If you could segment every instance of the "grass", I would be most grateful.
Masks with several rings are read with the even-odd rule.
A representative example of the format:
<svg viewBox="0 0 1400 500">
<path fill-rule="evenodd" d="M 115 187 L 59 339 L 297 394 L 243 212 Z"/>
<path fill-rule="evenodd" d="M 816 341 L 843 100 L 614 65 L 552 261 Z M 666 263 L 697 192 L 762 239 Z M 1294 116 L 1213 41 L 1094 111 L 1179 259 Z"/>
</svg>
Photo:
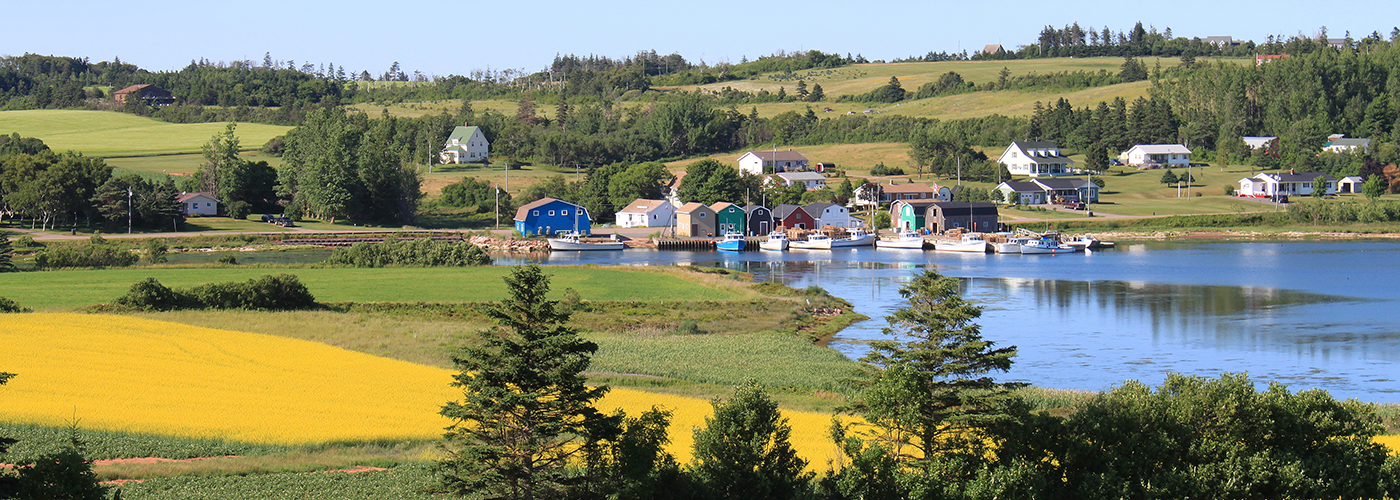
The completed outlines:
<svg viewBox="0 0 1400 500">
<path fill-rule="evenodd" d="M 0 274 L 0 288 L 9 296 L 36 310 L 68 310 L 110 301 L 124 294 L 133 283 L 150 276 L 171 287 L 189 287 L 209 282 L 243 281 L 267 274 L 286 273 L 297 275 L 319 302 L 470 302 L 493 301 L 506 295 L 502 277 L 510 271 L 510 267 L 494 266 L 467 268 L 244 268 L 232 267 L 150 267 L 96 270 L 49 271 Z M 551 266 L 553 296 L 561 297 L 566 288 L 574 288 L 586 300 L 651 300 L 668 301 L 697 300 L 731 300 L 748 297 L 743 291 L 667 276 L 668 270 L 629 270 Z"/>
<path fill-rule="evenodd" d="M 79 151 L 88 156 L 116 157 L 199 153 L 202 145 L 208 142 L 211 136 L 224 131 L 225 123 L 172 124 L 138 116 L 114 112 L 69 110 L 0 111 L 0 134 L 17 132 L 22 136 L 39 138 L 55 151 Z M 239 124 L 237 132 L 245 149 L 257 149 L 273 137 L 283 134 L 292 127 L 247 123 Z"/>
<path fill-rule="evenodd" d="M 449 497 L 427 492 L 438 483 L 430 464 L 408 464 L 387 470 L 352 473 L 335 472 L 319 473 L 282 473 L 248 476 L 186 476 L 155 479 L 138 483 L 130 483 L 120 486 L 122 497 L 137 500 L 191 500 L 245 498 L 294 498 L 310 500 L 328 499 L 361 499 L 366 500 L 389 499 L 428 499 Z"/>
<path fill-rule="evenodd" d="M 203 155 L 197 153 L 148 156 L 116 157 L 106 159 L 106 163 L 116 168 L 126 170 L 145 173 L 165 173 L 175 175 L 189 175 L 195 173 L 204 160 Z M 275 168 L 281 167 L 282 163 L 281 157 L 269 155 L 258 151 L 245 151 L 239 155 L 246 160 L 254 162 L 265 161 Z M 262 144 L 243 144 L 247 147 L 259 146 Z"/>
</svg>

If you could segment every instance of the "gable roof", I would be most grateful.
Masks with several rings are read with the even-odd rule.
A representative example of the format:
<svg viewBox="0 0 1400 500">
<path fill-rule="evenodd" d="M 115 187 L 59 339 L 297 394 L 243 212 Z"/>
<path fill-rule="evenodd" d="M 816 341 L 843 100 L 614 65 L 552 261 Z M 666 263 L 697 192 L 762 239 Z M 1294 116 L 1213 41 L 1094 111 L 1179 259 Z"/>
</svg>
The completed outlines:
<svg viewBox="0 0 1400 500">
<path fill-rule="evenodd" d="M 455 139 L 459 142 L 468 142 L 472 136 L 480 130 L 480 127 L 476 126 L 456 126 L 448 138 L 449 143 Z"/>
<path fill-rule="evenodd" d="M 1004 181 L 999 187 L 1003 185 L 1007 186 L 1012 192 L 1041 192 L 1044 190 L 1039 185 L 1033 182 Z"/>
<path fill-rule="evenodd" d="M 790 173 L 784 173 L 774 174 L 788 181 L 801 181 L 805 182 L 810 181 L 825 181 L 826 177 L 821 174 L 813 172 L 794 172 Z"/>
<path fill-rule="evenodd" d="M 138 91 L 144 88 L 152 86 L 149 84 L 135 84 L 116 91 L 115 90 L 114 95 L 121 94 L 125 94 Z"/>
<path fill-rule="evenodd" d="M 1287 173 L 1262 173 L 1256 176 L 1256 178 L 1266 178 L 1274 180 L 1278 182 L 1313 182 L 1316 178 L 1320 176 L 1324 177 L 1326 181 L 1336 181 L 1333 177 L 1327 174 L 1320 172 L 1308 172 L 1298 173 L 1291 172 Z"/>
<path fill-rule="evenodd" d="M 696 202 L 691 202 L 683 205 L 677 209 L 677 213 L 691 213 L 698 210 L 704 209 L 712 212 L 715 211 L 708 206 L 702 203 Z"/>
<path fill-rule="evenodd" d="M 1073 163 L 1067 156 L 1063 155 L 1060 149 L 1054 141 L 1013 141 L 1008 148 L 1008 152 L 1012 149 L 1019 149 L 1025 154 L 1027 158 L 1034 161 L 1040 159 L 1051 159 Z"/>
<path fill-rule="evenodd" d="M 210 193 L 204 192 L 187 192 L 177 196 L 175 201 L 183 203 L 198 197 L 204 197 L 217 202 L 221 201 Z"/>
<path fill-rule="evenodd" d="M 1083 179 L 1073 178 L 1049 178 L 1045 179 L 1036 179 L 1031 182 L 1053 190 L 1078 189 L 1084 188 L 1089 183 Z"/>
<path fill-rule="evenodd" d="M 833 203 L 821 202 L 815 202 L 802 207 L 810 215 L 815 214 L 824 213 L 827 208 L 834 206 L 840 206 Z"/>
<path fill-rule="evenodd" d="M 790 151 L 749 151 L 744 155 L 739 158 L 741 159 L 745 156 L 752 154 L 758 157 L 763 161 L 771 162 L 776 161 L 809 161 L 802 153 L 789 150 Z"/>
<path fill-rule="evenodd" d="M 1181 144 L 1156 144 L 1144 145 L 1140 144 L 1132 147 L 1129 151 L 1136 149 L 1148 154 L 1191 154 L 1190 149 Z"/>
<path fill-rule="evenodd" d="M 906 193 L 934 192 L 938 189 L 922 183 L 910 183 L 899 185 L 880 185 L 882 192 L 889 194 Z"/>
<path fill-rule="evenodd" d="M 669 203 L 664 200 L 659 200 L 637 199 L 624 207 L 617 213 L 647 213 Z"/>
<path fill-rule="evenodd" d="M 801 210 L 802 212 L 810 217 L 810 214 L 808 213 L 800 206 L 792 204 L 780 204 L 772 210 L 773 217 L 780 220 L 785 219 L 794 212 Z"/>
<path fill-rule="evenodd" d="M 761 205 L 754 204 L 750 204 L 743 207 L 743 210 L 747 213 L 752 214 L 756 210 L 762 209 L 768 211 L 771 217 L 772 211 L 769 209 Z"/>
<path fill-rule="evenodd" d="M 993 54 L 997 53 L 1004 52 L 1004 47 L 1000 44 L 987 44 L 982 51 L 982 53 L 989 54 Z"/>
<path fill-rule="evenodd" d="M 1333 146 L 1352 147 L 1369 148 L 1370 138 L 1337 138 L 1325 144 L 1323 148 Z"/>
<path fill-rule="evenodd" d="M 945 216 L 968 215 L 990 215 L 994 216 L 998 214 L 996 204 L 987 202 L 933 202 L 929 208 L 934 209 L 941 210 Z"/>
<path fill-rule="evenodd" d="M 513 220 L 524 221 L 528 215 L 530 210 L 555 202 L 559 202 L 567 204 L 571 206 L 578 207 L 578 206 L 568 202 L 550 197 L 546 197 L 522 206 L 517 210 L 517 214 Z"/>
</svg>

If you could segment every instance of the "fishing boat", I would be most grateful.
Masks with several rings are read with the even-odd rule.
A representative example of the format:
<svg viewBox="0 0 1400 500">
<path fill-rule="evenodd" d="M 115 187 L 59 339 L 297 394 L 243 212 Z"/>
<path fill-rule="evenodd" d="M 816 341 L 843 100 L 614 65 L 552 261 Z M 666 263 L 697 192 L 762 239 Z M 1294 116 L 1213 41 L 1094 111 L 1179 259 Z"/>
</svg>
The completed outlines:
<svg viewBox="0 0 1400 500">
<path fill-rule="evenodd" d="M 558 237 L 548 239 L 551 250 L 574 251 L 613 250 L 624 250 L 624 242 L 614 240 L 610 241 L 584 241 L 578 232 L 571 231 L 562 234 Z"/>
<path fill-rule="evenodd" d="M 852 228 L 847 230 L 845 237 L 831 239 L 830 247 L 835 248 L 846 247 L 869 246 L 874 244 L 876 239 L 875 234 L 867 232 L 860 228 Z"/>
<path fill-rule="evenodd" d="M 742 233 L 733 231 L 726 232 L 722 240 L 716 243 L 716 247 L 720 250 L 735 251 L 743 251 L 747 244 L 747 241 Z"/>
<path fill-rule="evenodd" d="M 926 242 L 923 237 L 916 232 L 906 229 L 900 231 L 895 239 L 883 239 L 877 240 L 875 244 L 877 248 L 890 249 L 924 249 Z"/>
<path fill-rule="evenodd" d="M 788 246 L 792 249 L 828 249 L 832 248 L 832 239 L 827 235 L 823 233 L 814 233 L 807 236 L 806 240 L 794 240 L 789 242 Z"/>
<path fill-rule="evenodd" d="M 988 243 L 979 234 L 972 233 L 963 235 L 961 239 L 957 241 L 940 241 L 935 244 L 935 251 L 954 252 L 981 253 L 986 253 L 988 248 Z"/>
<path fill-rule="evenodd" d="M 1075 251 L 1073 247 L 1061 244 L 1057 239 L 1046 237 L 1034 239 L 1028 241 L 1022 245 L 1021 254 L 1061 254 L 1072 253 Z"/>
<path fill-rule="evenodd" d="M 766 240 L 760 243 L 760 249 L 765 250 L 782 251 L 787 249 L 789 243 L 785 232 L 779 231 L 773 231 L 768 236 Z"/>
<path fill-rule="evenodd" d="M 1022 252 L 1022 245 L 1032 240 L 1031 238 L 1023 237 L 1009 237 L 1006 241 L 994 243 L 992 245 L 996 253 L 1014 254 L 1018 254 Z"/>
</svg>

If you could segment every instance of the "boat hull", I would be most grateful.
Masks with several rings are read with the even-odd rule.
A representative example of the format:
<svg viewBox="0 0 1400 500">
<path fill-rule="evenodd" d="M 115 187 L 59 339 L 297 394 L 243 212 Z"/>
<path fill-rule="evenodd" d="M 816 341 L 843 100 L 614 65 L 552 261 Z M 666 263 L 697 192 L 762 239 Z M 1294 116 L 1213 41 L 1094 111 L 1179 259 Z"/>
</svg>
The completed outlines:
<svg viewBox="0 0 1400 500">
<path fill-rule="evenodd" d="M 829 248 L 850 247 L 869 246 L 875 244 L 875 235 L 867 235 L 859 238 L 843 238 L 830 240 L 830 244 Z"/>
<path fill-rule="evenodd" d="M 888 249 L 921 249 L 925 248 L 926 243 L 924 239 L 920 238 L 912 239 L 884 240 L 878 240 L 875 244 L 877 248 Z"/>
<path fill-rule="evenodd" d="M 769 240 L 760 243 L 760 249 L 774 251 L 782 251 L 787 249 L 788 245 L 788 240 Z"/>
<path fill-rule="evenodd" d="M 716 243 L 716 247 L 720 250 L 733 251 L 742 251 L 746 245 L 746 241 L 742 240 L 727 240 Z"/>
<path fill-rule="evenodd" d="M 935 251 L 950 252 L 973 253 L 986 253 L 988 247 L 986 241 L 974 242 L 939 242 L 935 244 Z"/>
<path fill-rule="evenodd" d="M 828 239 L 818 240 L 795 241 L 789 242 L 789 248 L 794 249 L 832 249 L 832 241 Z"/>
<path fill-rule="evenodd" d="M 551 250 L 562 251 L 614 251 L 623 250 L 625 246 L 623 242 L 579 242 L 562 239 L 548 238 Z"/>
<path fill-rule="evenodd" d="M 1011 243 L 995 243 L 994 246 L 996 253 L 1003 254 L 1017 254 L 1022 253 L 1022 244 L 1018 243 Z"/>
</svg>

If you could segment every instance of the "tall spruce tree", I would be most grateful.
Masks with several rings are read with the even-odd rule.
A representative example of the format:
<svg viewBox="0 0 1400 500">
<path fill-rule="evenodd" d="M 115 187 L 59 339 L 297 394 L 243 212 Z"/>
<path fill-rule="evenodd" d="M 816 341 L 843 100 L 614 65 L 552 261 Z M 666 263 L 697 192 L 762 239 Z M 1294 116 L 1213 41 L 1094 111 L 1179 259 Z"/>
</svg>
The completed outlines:
<svg viewBox="0 0 1400 500">
<path fill-rule="evenodd" d="M 608 391 L 606 387 L 588 388 L 582 375 L 598 345 L 581 339 L 568 325 L 569 313 L 547 298 L 549 279 L 538 265 L 516 267 L 505 279 L 509 296 L 487 312 L 499 328 L 484 335 L 476 345 L 464 348 L 452 358 L 459 371 L 452 385 L 463 390 L 463 400 L 447 402 L 440 413 L 454 422 L 446 431 L 445 458 L 437 463 L 443 487 L 450 493 L 494 498 L 527 500 L 565 496 L 577 479 L 569 467 L 581 457 L 582 451 L 596 446 L 598 436 L 616 434 L 617 419 L 600 414 L 592 405 Z"/>
<path fill-rule="evenodd" d="M 12 246 L 6 234 L 0 233 L 0 272 L 12 272 L 16 270 L 16 268 L 13 264 L 12 259 Z"/>
<path fill-rule="evenodd" d="M 959 297 L 959 281 L 929 269 L 899 290 L 910 304 L 887 317 L 890 327 L 884 330 L 893 340 L 874 342 L 864 361 L 876 372 L 870 384 L 861 394 L 853 408 L 880 431 L 875 435 L 898 460 L 928 472 L 939 461 L 972 465 L 982 463 L 997 448 L 1006 432 L 1025 411 L 1022 402 L 1011 392 L 1022 384 L 995 382 L 989 374 L 1010 370 L 1016 347 L 995 347 L 993 342 L 983 339 L 976 321 L 983 309 Z"/>
</svg>

